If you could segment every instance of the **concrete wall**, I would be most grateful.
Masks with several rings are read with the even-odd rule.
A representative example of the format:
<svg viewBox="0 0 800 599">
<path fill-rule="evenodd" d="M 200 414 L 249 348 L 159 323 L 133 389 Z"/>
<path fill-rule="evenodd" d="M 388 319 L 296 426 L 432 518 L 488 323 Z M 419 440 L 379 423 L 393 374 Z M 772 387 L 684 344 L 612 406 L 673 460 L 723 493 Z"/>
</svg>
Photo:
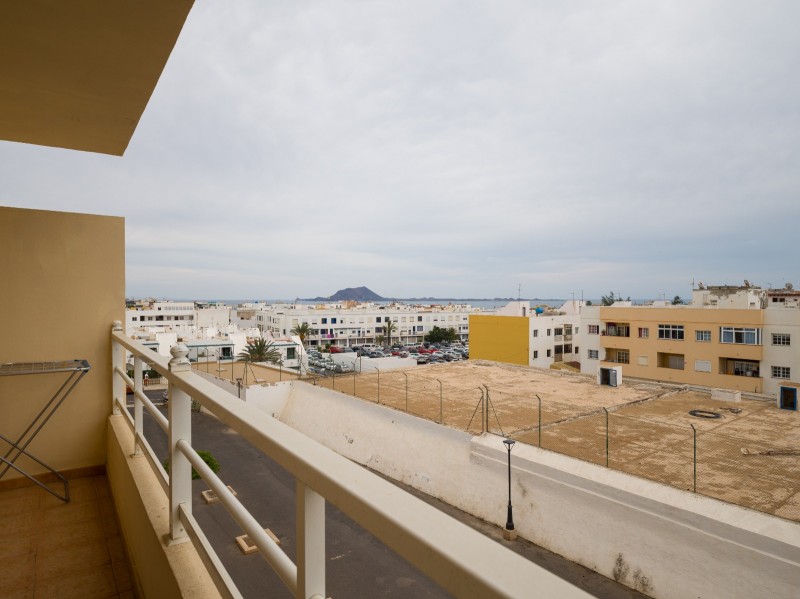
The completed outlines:
<svg viewBox="0 0 800 599">
<path fill-rule="evenodd" d="M 800 578 L 800 526 L 791 522 L 651 482 L 519 443 L 512 453 L 514 521 L 520 535 L 603 574 L 660 599 L 709 598 L 795 598 Z M 500 526 L 505 524 L 507 495 L 506 452 L 499 436 L 477 437 L 322 388 L 295 384 L 281 420 L 347 457 Z"/>
<path fill-rule="evenodd" d="M 123 416 L 113 416 L 108 419 L 107 453 L 108 457 L 108 477 L 136 584 L 139 597 L 157 599 L 208 598 L 220 596 L 199 556 L 191 543 L 185 543 L 166 546 L 163 536 L 169 533 L 169 502 L 146 458 L 142 456 L 132 457 L 134 451 L 131 431 L 123 420 Z"/>
<path fill-rule="evenodd" d="M 110 331 L 113 320 L 124 320 L 125 300 L 124 218 L 0 207 L 0 254 L 3 258 L 3 280 L 0 295 L 0 363 L 76 359 L 87 359 L 92 368 L 28 448 L 32 453 L 58 470 L 80 469 L 105 464 L 105 427 L 111 404 Z M 32 376 L 0 377 L 0 431 L 7 436 L 17 437 L 65 379 L 61 373 Z M 22 457 L 18 463 L 33 472 L 42 472 L 41 467 Z M 20 475 L 10 470 L 4 480 Z"/>
</svg>

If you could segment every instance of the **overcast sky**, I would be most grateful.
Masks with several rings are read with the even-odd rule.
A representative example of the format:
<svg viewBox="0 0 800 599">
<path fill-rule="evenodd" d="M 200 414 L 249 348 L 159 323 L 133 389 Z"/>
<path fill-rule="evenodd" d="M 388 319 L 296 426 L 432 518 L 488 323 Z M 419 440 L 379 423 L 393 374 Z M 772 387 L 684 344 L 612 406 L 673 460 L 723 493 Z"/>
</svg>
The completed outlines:
<svg viewBox="0 0 800 599">
<path fill-rule="evenodd" d="M 385 297 L 515 297 L 520 284 L 522 297 L 598 297 L 611 291 L 636 298 L 689 296 L 692 280 L 718 284 L 799 285 L 800 206 L 800 1 L 452 1 L 318 2 L 197 0 L 124 158 L 1 142 L 0 147 L 0 205 L 125 216 L 127 224 L 127 295 L 184 298 L 290 298 L 332 294 L 339 288 L 364 285 Z"/>
</svg>

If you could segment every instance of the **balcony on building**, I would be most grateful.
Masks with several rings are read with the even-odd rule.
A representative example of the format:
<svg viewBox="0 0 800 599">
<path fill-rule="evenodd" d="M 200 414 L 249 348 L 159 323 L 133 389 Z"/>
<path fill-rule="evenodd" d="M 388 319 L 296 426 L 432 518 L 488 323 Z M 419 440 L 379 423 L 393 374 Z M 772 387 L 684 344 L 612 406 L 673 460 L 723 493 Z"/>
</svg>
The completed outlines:
<svg viewBox="0 0 800 599">
<path fill-rule="evenodd" d="M 604 333 L 606 336 L 617 337 L 630 337 L 630 327 L 629 323 L 616 323 L 610 322 L 605 325 Z"/>
<path fill-rule="evenodd" d="M 630 353 L 627 349 L 609 348 L 605 348 L 605 357 L 602 361 L 607 363 L 626 364 L 630 364 Z"/>
</svg>

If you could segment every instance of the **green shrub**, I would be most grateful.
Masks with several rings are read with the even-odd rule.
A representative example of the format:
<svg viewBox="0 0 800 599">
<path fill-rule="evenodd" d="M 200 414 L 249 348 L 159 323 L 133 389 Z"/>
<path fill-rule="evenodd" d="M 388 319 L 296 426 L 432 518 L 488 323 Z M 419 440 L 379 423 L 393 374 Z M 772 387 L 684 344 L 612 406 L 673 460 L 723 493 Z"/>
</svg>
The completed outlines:
<svg viewBox="0 0 800 599">
<path fill-rule="evenodd" d="M 218 473 L 221 467 L 217 461 L 210 452 L 204 451 L 197 451 L 198 455 L 215 474 Z M 163 461 L 163 466 L 168 475 L 170 472 L 170 462 L 168 458 Z M 192 480 L 200 479 L 201 478 L 194 468 L 192 468 Z"/>
</svg>

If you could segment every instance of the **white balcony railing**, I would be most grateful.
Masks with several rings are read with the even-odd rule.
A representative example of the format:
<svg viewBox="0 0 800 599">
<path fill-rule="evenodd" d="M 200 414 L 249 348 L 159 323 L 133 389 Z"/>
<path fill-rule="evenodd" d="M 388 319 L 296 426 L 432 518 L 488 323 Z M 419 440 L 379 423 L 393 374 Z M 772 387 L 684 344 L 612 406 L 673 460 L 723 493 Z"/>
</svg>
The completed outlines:
<svg viewBox="0 0 800 599">
<path fill-rule="evenodd" d="M 124 335 L 118 322 L 112 332 L 113 412 L 125 416 L 133 432 L 137 453 L 148 459 L 170 501 L 170 540 L 191 539 L 222 596 L 241 597 L 240 593 L 192 515 L 191 486 L 191 467 L 199 473 L 295 597 L 305 599 L 325 599 L 325 499 L 456 597 L 590 597 L 585 592 L 450 517 L 263 412 L 248 405 L 192 372 L 184 345 L 174 347 L 171 361 Z M 192 448 L 191 401 L 195 400 L 289 472 L 296 479 L 297 563 L 289 558 Z M 143 411 L 145 407 L 168 436 L 171 468 L 168 476 L 143 434 Z M 145 363 L 168 380 L 168 418 L 163 415 L 143 392 L 142 374 Z M 126 407 L 126 384 L 134 388 L 134 412 L 131 418 Z M 131 381 L 125 372 L 126 350 L 134 357 L 134 377 Z"/>
</svg>

